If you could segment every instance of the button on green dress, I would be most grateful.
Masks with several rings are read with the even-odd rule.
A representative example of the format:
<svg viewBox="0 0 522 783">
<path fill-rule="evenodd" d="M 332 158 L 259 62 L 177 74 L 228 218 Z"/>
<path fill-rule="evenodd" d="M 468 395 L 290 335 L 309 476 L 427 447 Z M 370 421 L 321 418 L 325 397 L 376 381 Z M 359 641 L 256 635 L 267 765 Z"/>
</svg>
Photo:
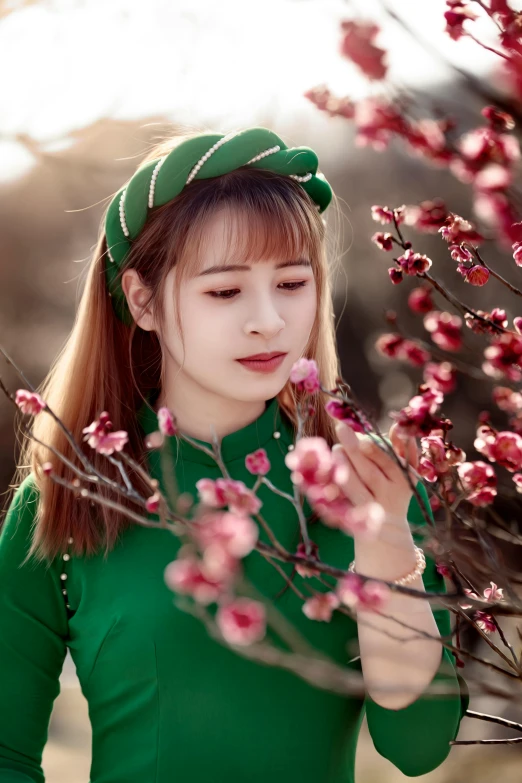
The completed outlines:
<svg viewBox="0 0 522 783">
<path fill-rule="evenodd" d="M 200 622 L 174 605 L 174 596 L 164 582 L 164 568 L 175 558 L 180 542 L 168 531 L 134 526 L 125 531 L 108 557 L 57 559 L 48 567 L 33 560 L 20 566 L 27 552 L 38 496 L 32 475 L 21 484 L 9 508 L 0 537 L 0 783 L 27 783 L 44 780 L 41 763 L 53 703 L 60 690 L 59 677 L 68 647 L 74 661 L 92 725 L 92 763 L 89 783 L 310 783 L 353 783 L 357 738 L 364 711 L 376 750 L 409 776 L 425 774 L 444 762 L 468 701 L 465 685 L 454 668 L 452 655 L 444 649 L 436 678 L 453 684 L 454 695 L 418 699 L 403 710 L 387 710 L 367 698 L 341 696 L 315 688 L 292 673 L 244 659 L 210 638 Z M 311 621 L 302 613 L 302 603 L 290 588 L 281 594 L 284 578 L 255 551 L 244 560 L 245 574 L 309 642 L 344 665 L 356 655 L 357 624 L 349 617 L 335 612 L 330 623 Z M 245 467 L 245 455 L 263 446 L 272 465 L 267 478 L 288 493 L 293 489 L 284 458 L 293 439 L 293 427 L 273 397 L 257 420 L 222 439 L 222 455 L 231 476 L 252 486 L 255 478 Z M 197 495 L 194 484 L 202 477 L 218 478 L 221 472 L 211 458 L 177 438 L 169 438 L 169 452 L 179 491 Z M 294 550 L 299 540 L 297 515 L 291 503 L 262 486 L 257 494 L 263 503 L 261 511 L 284 546 Z M 353 539 L 316 521 L 309 530 L 323 560 L 346 569 L 353 558 Z M 430 559 L 423 578 L 426 589 L 444 592 L 444 583 Z M 157 429 L 157 415 L 146 405 L 137 413 L 144 434 Z M 149 453 L 150 471 L 164 485 L 159 451 Z M 434 612 L 442 636 L 451 631 L 448 611 Z M 422 514 L 414 499 L 409 510 L 410 524 L 422 524 Z M 67 585 L 69 609 L 62 593 L 62 581 Z M 358 660 L 349 665 L 360 671 Z"/>
</svg>

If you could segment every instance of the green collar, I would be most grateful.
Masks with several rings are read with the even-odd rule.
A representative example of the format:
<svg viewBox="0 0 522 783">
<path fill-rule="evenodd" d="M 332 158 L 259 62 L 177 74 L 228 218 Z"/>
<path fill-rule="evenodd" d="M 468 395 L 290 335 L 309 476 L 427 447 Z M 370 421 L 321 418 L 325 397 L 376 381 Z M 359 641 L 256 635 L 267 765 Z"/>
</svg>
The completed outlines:
<svg viewBox="0 0 522 783">
<path fill-rule="evenodd" d="M 267 400 L 265 409 L 257 419 L 240 429 L 223 437 L 221 443 L 221 452 L 224 463 L 229 463 L 235 460 L 244 459 L 250 453 L 259 448 L 266 448 L 270 442 L 274 442 L 274 432 L 281 432 L 280 441 L 287 446 L 294 441 L 293 424 L 280 408 L 277 397 Z M 176 436 L 169 437 L 178 459 L 209 465 L 217 464 L 212 458 L 189 443 Z M 138 422 L 145 436 L 158 429 L 157 415 L 149 402 L 155 398 L 154 392 L 147 396 L 148 402 L 142 404 L 137 413 Z M 193 437 L 192 440 L 211 449 L 213 444 Z"/>
</svg>

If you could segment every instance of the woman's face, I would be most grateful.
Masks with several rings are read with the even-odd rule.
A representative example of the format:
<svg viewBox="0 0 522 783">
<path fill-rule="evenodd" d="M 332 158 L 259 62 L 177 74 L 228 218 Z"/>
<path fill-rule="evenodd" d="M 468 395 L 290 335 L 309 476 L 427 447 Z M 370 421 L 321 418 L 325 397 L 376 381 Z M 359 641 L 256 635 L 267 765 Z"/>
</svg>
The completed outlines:
<svg viewBox="0 0 522 783">
<path fill-rule="evenodd" d="M 313 272 L 308 259 L 269 260 L 251 264 L 242 263 L 230 270 L 215 270 L 226 255 L 223 215 L 218 213 L 210 220 L 206 234 L 202 268 L 197 275 L 180 283 L 180 315 L 185 345 L 185 353 L 176 321 L 176 268 L 172 269 L 167 277 L 164 295 L 165 321 L 159 335 L 167 365 L 167 379 L 178 385 L 185 379 L 191 387 L 195 385 L 224 397 L 243 401 L 266 400 L 278 394 L 287 381 L 293 364 L 305 351 L 316 314 L 316 287 Z M 251 355 L 274 351 L 287 352 L 283 362 L 269 374 L 256 372 L 236 361 Z M 299 261 L 303 263 L 282 266 L 283 261 Z"/>
</svg>

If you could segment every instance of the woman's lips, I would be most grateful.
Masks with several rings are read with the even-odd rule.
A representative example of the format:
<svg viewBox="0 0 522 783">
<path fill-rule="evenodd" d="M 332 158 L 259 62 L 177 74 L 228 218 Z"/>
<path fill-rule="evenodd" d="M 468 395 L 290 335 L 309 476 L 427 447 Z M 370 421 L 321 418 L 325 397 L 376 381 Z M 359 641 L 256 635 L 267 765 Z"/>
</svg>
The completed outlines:
<svg viewBox="0 0 522 783">
<path fill-rule="evenodd" d="M 241 364 L 247 368 L 256 372 L 267 373 L 272 372 L 280 366 L 286 357 L 287 354 L 281 354 L 268 360 L 258 360 L 242 359 L 236 360 Z"/>
</svg>

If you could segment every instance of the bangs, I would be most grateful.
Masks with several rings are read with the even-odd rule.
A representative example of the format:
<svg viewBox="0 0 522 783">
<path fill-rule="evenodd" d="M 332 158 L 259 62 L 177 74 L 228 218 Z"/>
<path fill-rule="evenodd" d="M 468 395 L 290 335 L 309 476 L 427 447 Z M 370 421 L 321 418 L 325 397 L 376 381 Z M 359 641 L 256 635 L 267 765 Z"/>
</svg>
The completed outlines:
<svg viewBox="0 0 522 783">
<path fill-rule="evenodd" d="M 310 214 L 310 208 L 302 204 L 301 197 L 288 198 L 288 193 L 284 194 L 267 191 L 260 194 L 250 192 L 244 193 L 241 200 L 231 199 L 224 203 L 214 204 L 199 212 L 198 218 L 191 222 L 186 235 L 182 254 L 183 277 L 196 277 L 205 267 L 205 257 L 212 256 L 211 243 L 216 240 L 216 234 L 221 237 L 221 252 L 215 262 L 221 264 L 254 264 L 259 262 L 293 260 L 303 258 L 310 260 L 314 272 L 319 261 L 324 234 L 322 221 L 319 215 Z M 223 219 L 216 228 L 210 226 L 218 216 Z"/>
</svg>

